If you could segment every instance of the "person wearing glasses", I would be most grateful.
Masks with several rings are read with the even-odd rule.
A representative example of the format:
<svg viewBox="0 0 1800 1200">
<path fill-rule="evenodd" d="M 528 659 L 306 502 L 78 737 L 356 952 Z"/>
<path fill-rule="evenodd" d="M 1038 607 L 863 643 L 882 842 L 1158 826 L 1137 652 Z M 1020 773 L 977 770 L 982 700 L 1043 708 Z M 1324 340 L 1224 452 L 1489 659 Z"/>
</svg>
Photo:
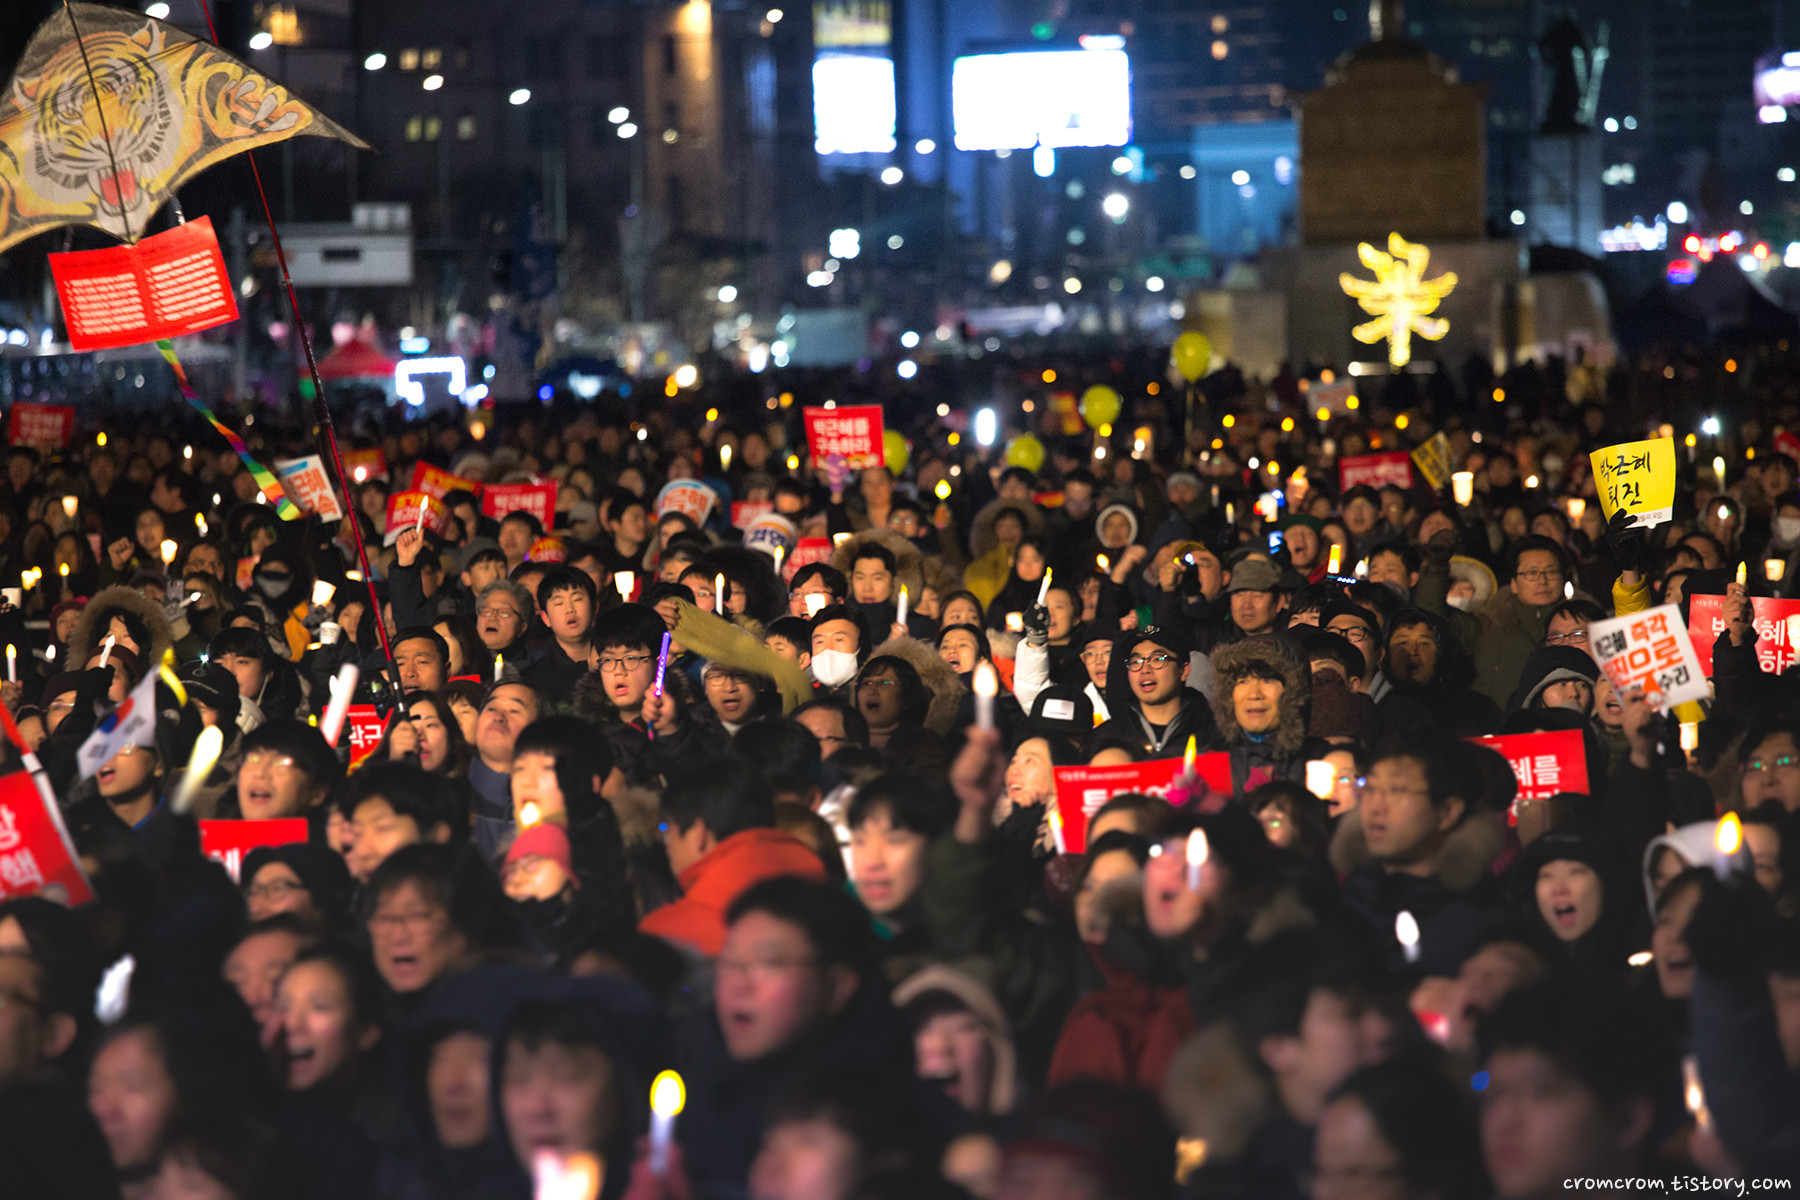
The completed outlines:
<svg viewBox="0 0 1800 1200">
<path fill-rule="evenodd" d="M 522 584 L 502 578 L 490 584 L 479 593 L 476 608 L 477 631 L 488 655 L 503 658 L 506 664 L 522 668 L 532 660 L 526 638 L 537 609 L 532 595 Z"/>
<path fill-rule="evenodd" d="M 1140 749 L 1147 758 L 1175 758 L 1183 755 L 1189 738 L 1193 736 L 1200 751 L 1213 750 L 1220 739 L 1212 710 L 1202 692 L 1188 686 L 1191 664 L 1187 640 L 1178 630 L 1155 625 L 1123 634 L 1114 642 L 1108 671 L 1107 706 L 1114 715 L 1094 732 L 1095 740 L 1113 739 Z"/>
<path fill-rule="evenodd" d="M 700 702 L 689 675 L 681 668 L 673 645 L 660 696 L 656 692 L 659 656 L 666 625 L 655 609 L 641 604 L 623 604 L 596 620 L 590 637 L 592 670 L 574 687 L 574 713 L 596 723 L 611 745 L 616 762 L 632 786 L 653 786 L 664 769 L 686 756 L 708 753 L 721 748 L 728 735 L 716 722 L 695 720 L 689 710 Z"/>
<path fill-rule="evenodd" d="M 1504 575 L 1510 582 L 1479 612 L 1480 634 L 1476 647 L 1476 689 L 1504 706 L 1517 685 L 1530 654 L 1546 641 L 1552 612 L 1565 598 L 1565 585 L 1571 576 L 1564 548 L 1551 539 L 1535 535 L 1520 538 L 1507 547 Z"/>
</svg>

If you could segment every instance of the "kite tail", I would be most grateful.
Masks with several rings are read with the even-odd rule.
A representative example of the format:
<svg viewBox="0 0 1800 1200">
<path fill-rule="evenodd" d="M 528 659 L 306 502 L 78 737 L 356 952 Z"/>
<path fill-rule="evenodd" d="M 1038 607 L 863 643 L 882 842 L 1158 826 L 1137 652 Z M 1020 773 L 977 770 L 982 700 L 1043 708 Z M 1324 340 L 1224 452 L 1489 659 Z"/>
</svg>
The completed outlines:
<svg viewBox="0 0 1800 1200">
<path fill-rule="evenodd" d="M 181 394 L 212 426 L 226 440 L 253 477 L 261 492 L 282 520 L 295 520 L 304 515 L 287 497 L 275 476 L 252 456 L 245 442 L 231 429 L 221 422 L 201 398 L 188 379 L 169 339 L 159 339 L 155 344 L 173 371 Z"/>
</svg>

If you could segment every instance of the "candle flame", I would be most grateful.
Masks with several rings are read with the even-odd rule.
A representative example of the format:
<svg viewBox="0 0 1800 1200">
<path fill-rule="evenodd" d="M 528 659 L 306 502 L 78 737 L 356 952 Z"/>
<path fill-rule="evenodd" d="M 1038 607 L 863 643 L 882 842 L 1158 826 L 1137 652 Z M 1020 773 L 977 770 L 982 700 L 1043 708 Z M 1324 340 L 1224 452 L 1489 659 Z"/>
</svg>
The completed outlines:
<svg viewBox="0 0 1800 1200">
<path fill-rule="evenodd" d="M 1420 930 L 1416 919 L 1409 910 L 1402 910 L 1397 916 L 1395 922 L 1395 936 L 1402 946 L 1409 947 L 1417 945 L 1420 939 Z"/>
<path fill-rule="evenodd" d="M 983 661 L 976 669 L 973 676 L 973 690 L 978 696 L 995 697 L 998 692 L 998 681 L 997 676 L 992 666 Z"/>
<path fill-rule="evenodd" d="M 1628 965 L 1634 967 L 1640 967 L 1648 965 L 1655 959 L 1652 951 L 1645 950 L 1633 953 L 1628 958 Z"/>
<path fill-rule="evenodd" d="M 1734 813 L 1726 813 L 1717 823 L 1715 834 L 1715 846 L 1720 854 L 1728 856 L 1736 854 L 1742 845 L 1742 828 L 1740 818 Z"/>
<path fill-rule="evenodd" d="M 1207 837 L 1203 829 L 1195 829 L 1189 835 L 1186 842 L 1185 856 L 1189 866 L 1199 866 L 1204 864 L 1209 856 L 1209 846 Z"/>
<path fill-rule="evenodd" d="M 669 1069 L 658 1075 L 653 1082 L 650 1101 L 652 1110 L 657 1116 L 670 1117 L 678 1116 L 685 1106 L 685 1085 L 680 1075 Z"/>
</svg>

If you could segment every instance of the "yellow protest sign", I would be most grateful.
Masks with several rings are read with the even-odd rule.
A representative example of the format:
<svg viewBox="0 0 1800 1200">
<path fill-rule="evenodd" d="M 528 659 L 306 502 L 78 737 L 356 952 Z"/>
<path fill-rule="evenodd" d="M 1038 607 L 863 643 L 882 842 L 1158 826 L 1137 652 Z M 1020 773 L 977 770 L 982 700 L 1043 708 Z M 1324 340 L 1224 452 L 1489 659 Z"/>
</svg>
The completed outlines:
<svg viewBox="0 0 1800 1200">
<path fill-rule="evenodd" d="M 1609 520 L 1619 510 L 1633 515 L 1632 525 L 1648 527 L 1671 520 L 1677 476 L 1674 442 L 1670 437 L 1618 444 L 1591 453 L 1590 457 L 1596 489 L 1604 513 Z"/>
<path fill-rule="evenodd" d="M 1441 489 L 1450 479 L 1453 464 L 1450 444 L 1446 435 L 1441 430 L 1412 451 L 1413 462 L 1425 477 L 1432 489 Z"/>
</svg>

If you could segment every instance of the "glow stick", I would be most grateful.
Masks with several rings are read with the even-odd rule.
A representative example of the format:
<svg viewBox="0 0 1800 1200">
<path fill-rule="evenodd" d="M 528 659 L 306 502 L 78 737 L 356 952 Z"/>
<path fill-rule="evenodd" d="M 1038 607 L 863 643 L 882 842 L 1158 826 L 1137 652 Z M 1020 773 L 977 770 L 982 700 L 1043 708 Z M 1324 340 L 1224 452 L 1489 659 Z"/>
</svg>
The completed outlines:
<svg viewBox="0 0 1800 1200">
<path fill-rule="evenodd" d="M 652 692 L 654 696 L 660 700 L 664 694 L 664 684 L 671 648 L 671 633 L 664 631 L 662 638 Z M 654 722 L 646 724 L 646 732 L 649 739 L 654 740 L 655 736 Z"/>
<path fill-rule="evenodd" d="M 353 663 L 345 663 L 330 685 L 331 696 L 320 729 L 326 741 L 335 748 L 338 743 L 349 705 L 359 679 L 359 668 Z"/>
</svg>

